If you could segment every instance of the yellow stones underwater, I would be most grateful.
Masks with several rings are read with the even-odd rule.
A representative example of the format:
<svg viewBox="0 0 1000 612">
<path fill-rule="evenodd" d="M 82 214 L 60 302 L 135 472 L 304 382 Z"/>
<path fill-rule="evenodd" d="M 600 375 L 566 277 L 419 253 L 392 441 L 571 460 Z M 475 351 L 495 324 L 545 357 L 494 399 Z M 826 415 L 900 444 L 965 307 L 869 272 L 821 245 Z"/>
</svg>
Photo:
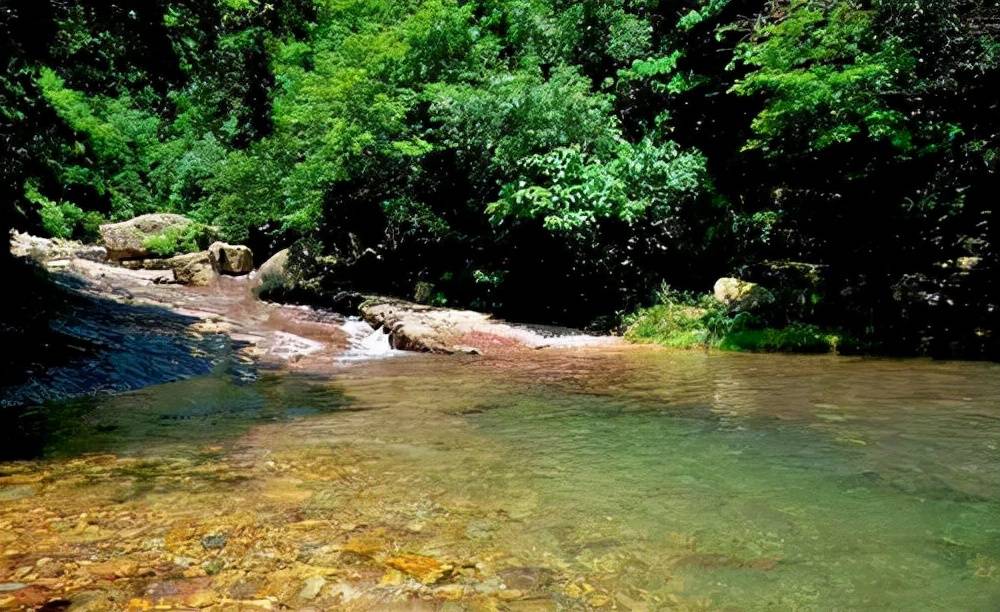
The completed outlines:
<svg viewBox="0 0 1000 612">
<path fill-rule="evenodd" d="M 385 562 L 387 566 L 412 576 L 424 584 L 434 584 L 450 573 L 453 569 L 453 565 L 445 563 L 431 557 L 413 554 L 403 554 L 389 559 Z"/>
</svg>

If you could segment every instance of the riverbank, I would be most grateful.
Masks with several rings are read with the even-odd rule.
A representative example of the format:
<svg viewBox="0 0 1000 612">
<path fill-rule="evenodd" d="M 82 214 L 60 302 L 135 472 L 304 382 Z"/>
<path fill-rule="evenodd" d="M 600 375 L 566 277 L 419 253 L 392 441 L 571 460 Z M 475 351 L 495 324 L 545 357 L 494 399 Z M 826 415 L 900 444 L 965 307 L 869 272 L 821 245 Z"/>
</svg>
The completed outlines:
<svg viewBox="0 0 1000 612">
<path fill-rule="evenodd" d="M 788 320 L 776 315 L 780 310 L 772 307 L 774 297 L 768 292 L 757 300 L 728 300 L 724 290 L 718 295 L 707 294 L 701 295 L 670 290 L 666 288 L 660 291 L 656 305 L 641 309 L 624 318 L 624 337 L 630 342 L 659 345 L 677 349 L 717 349 L 722 351 L 846 355 L 862 353 L 873 348 L 840 331 L 822 328 L 817 325 Z M 719 282 L 731 281 L 736 287 L 742 282 L 735 279 L 723 279 Z M 750 283 L 744 283 L 762 292 L 766 290 Z"/>
<path fill-rule="evenodd" d="M 568 328 L 512 324 L 478 312 L 432 307 L 380 296 L 358 296 L 345 313 L 318 307 L 267 302 L 257 298 L 258 274 L 214 275 L 207 284 L 178 284 L 166 270 L 147 265 L 125 267 L 106 260 L 100 248 L 67 241 L 49 241 L 19 234 L 15 251 L 35 263 L 18 267 L 34 275 L 36 289 L 52 294 L 44 301 L 49 305 L 39 329 L 51 332 L 46 351 L 25 362 L 19 377 L 13 370 L 0 395 L 2 405 L 36 404 L 49 400 L 106 392 L 119 392 L 230 368 L 251 379 L 259 368 L 325 374 L 340 359 L 356 359 L 394 349 L 420 352 L 481 354 L 615 343 L 616 338 L 590 335 Z M 21 339 L 25 346 L 43 336 Z"/>
</svg>

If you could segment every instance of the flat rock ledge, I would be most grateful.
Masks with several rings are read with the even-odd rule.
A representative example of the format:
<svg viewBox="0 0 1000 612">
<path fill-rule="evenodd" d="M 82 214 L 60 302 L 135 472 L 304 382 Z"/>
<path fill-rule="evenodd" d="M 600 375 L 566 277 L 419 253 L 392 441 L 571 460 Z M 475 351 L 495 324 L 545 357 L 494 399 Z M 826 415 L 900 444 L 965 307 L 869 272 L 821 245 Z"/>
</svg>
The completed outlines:
<svg viewBox="0 0 1000 612">
<path fill-rule="evenodd" d="M 587 346 L 617 342 L 614 337 L 590 335 L 575 329 L 553 326 L 509 323 L 480 312 L 433 307 L 381 296 L 368 296 L 359 308 L 360 315 L 370 325 L 387 333 L 392 347 L 401 350 L 447 354 L 461 353 L 482 354 L 521 349 L 540 349 L 554 347 Z"/>
</svg>

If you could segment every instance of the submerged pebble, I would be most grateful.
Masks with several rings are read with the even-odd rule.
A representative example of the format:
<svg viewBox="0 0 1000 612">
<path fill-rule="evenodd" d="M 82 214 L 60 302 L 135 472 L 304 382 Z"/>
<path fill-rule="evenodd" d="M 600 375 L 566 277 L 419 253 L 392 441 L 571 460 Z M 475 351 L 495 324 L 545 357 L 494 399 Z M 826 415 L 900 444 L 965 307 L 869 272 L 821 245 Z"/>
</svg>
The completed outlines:
<svg viewBox="0 0 1000 612">
<path fill-rule="evenodd" d="M 226 544 L 228 539 L 225 534 L 210 534 L 203 537 L 201 541 L 202 546 L 207 550 L 222 549 Z"/>
</svg>

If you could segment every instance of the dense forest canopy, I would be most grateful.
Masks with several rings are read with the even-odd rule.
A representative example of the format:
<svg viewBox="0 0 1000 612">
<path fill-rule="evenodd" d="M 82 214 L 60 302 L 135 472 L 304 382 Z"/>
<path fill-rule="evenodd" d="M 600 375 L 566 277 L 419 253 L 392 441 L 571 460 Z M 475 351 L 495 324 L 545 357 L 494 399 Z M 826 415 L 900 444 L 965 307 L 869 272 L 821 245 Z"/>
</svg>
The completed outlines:
<svg viewBox="0 0 1000 612">
<path fill-rule="evenodd" d="M 0 137 L 3 141 L 4 225 L 61 237 L 92 238 L 99 223 L 159 210 L 183 213 L 266 255 L 293 244 L 293 258 L 323 291 L 345 285 L 411 295 L 416 282 L 432 283 L 435 302 L 483 308 L 522 318 L 609 327 L 622 313 L 649 302 L 661 284 L 704 292 L 718 276 L 734 274 L 799 290 L 799 307 L 785 317 L 844 329 L 907 350 L 931 351 L 956 341 L 976 354 L 997 354 L 996 220 L 1000 55 L 1000 3 L 987 0 L 322 0 L 3 0 L 0 15 L 4 69 L 0 81 Z M 813 279 L 801 292 L 794 274 Z"/>
</svg>

